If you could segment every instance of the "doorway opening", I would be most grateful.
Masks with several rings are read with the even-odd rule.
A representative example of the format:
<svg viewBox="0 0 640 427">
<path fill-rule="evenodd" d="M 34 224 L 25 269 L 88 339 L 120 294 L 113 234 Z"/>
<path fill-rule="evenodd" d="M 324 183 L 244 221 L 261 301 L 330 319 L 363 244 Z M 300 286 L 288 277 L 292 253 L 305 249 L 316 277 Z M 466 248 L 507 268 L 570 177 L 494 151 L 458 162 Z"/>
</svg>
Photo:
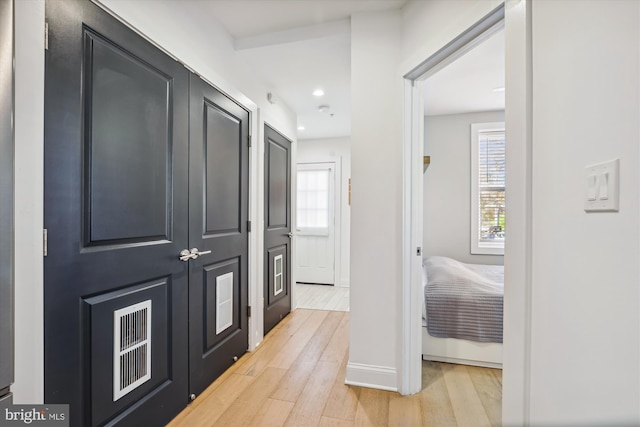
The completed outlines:
<svg viewBox="0 0 640 427">
<path fill-rule="evenodd" d="M 296 249 L 295 267 L 297 308 L 315 309 L 337 311 L 349 311 L 349 263 L 350 209 L 350 137 L 298 141 L 298 154 L 296 172 L 297 178 L 296 229 L 295 227 Z"/>
<path fill-rule="evenodd" d="M 438 158 L 424 157 L 425 131 L 425 110 L 424 97 L 429 101 L 432 91 L 422 94 L 428 84 L 426 81 L 485 42 L 505 27 L 505 5 L 502 4 L 423 62 L 405 76 L 405 140 L 404 161 L 405 167 L 404 182 L 405 194 L 403 210 L 403 274 L 404 278 L 403 305 L 403 332 L 401 392 L 408 394 L 415 393 L 422 388 L 419 379 L 422 369 L 421 362 L 423 334 L 421 315 L 425 301 L 422 284 L 424 275 L 423 268 L 423 249 L 434 250 L 433 246 L 423 246 L 423 228 L 425 224 L 425 214 L 423 206 L 424 192 L 423 183 L 428 179 L 429 171 L 424 175 L 428 160 L 432 163 L 437 162 Z M 467 231 L 465 235 L 468 243 L 464 249 L 468 257 L 464 261 L 468 262 L 473 259 L 471 247 L 471 232 Z M 466 200 L 471 204 L 471 186 L 467 183 Z M 467 132 L 466 146 L 468 151 L 471 144 L 470 129 Z M 467 214 L 466 223 L 469 231 L 472 222 L 471 215 Z M 493 89 L 503 91 L 504 85 L 496 85 Z M 433 126 L 428 129 L 427 136 L 429 132 L 438 126 Z M 466 173 L 468 177 L 471 173 L 467 166 Z M 464 363 L 469 362 L 469 358 L 463 357 Z M 431 148 L 428 137 L 425 144 Z"/>
<path fill-rule="evenodd" d="M 421 81 L 467 51 L 504 23 L 505 32 L 506 130 L 509 145 L 506 176 L 509 183 L 506 208 L 509 219 L 509 242 L 504 251 L 508 261 L 505 275 L 507 283 L 503 314 L 507 327 L 503 344 L 504 368 L 503 372 L 504 388 L 502 410 L 502 422 L 506 424 L 526 424 L 529 420 L 531 372 L 530 346 L 531 341 L 532 189 L 532 25 L 531 1 L 517 1 L 500 5 L 479 21 L 405 75 L 404 164 L 403 184 L 406 196 L 403 200 L 403 276 L 400 366 L 400 392 L 405 395 L 420 391 L 421 357 L 421 256 L 415 256 L 415 249 L 422 246 L 423 112 Z"/>
<path fill-rule="evenodd" d="M 504 30 L 500 29 L 471 50 L 423 81 L 424 107 L 424 143 L 427 162 L 423 168 L 423 275 L 422 286 L 425 304 L 422 320 L 422 348 L 423 388 L 430 389 L 437 378 L 442 377 L 446 386 L 450 386 L 452 378 L 463 378 L 469 388 L 470 398 L 477 403 L 469 408 L 484 408 L 473 415 L 481 424 L 501 425 L 504 274 L 504 244 L 508 234 L 505 219 L 505 87 Z"/>
</svg>

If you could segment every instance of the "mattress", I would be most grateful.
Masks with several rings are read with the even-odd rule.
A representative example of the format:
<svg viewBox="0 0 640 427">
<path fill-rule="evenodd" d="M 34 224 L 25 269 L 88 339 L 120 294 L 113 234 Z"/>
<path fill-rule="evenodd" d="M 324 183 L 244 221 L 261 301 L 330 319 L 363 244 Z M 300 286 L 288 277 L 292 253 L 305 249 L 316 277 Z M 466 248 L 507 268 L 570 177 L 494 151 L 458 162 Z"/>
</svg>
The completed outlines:
<svg viewBox="0 0 640 427">
<path fill-rule="evenodd" d="M 428 332 L 431 336 L 442 338 L 453 338 L 484 342 L 503 343 L 503 307 L 504 285 L 504 266 L 467 264 L 447 257 L 431 256 L 423 259 L 423 281 L 426 312 L 426 320 Z"/>
</svg>

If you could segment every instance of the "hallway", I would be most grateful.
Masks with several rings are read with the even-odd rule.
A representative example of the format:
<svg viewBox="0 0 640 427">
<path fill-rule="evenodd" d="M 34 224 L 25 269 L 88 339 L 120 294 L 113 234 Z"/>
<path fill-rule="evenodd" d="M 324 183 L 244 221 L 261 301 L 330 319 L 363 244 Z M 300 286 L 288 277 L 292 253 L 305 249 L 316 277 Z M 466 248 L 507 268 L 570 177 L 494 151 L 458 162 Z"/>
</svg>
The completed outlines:
<svg viewBox="0 0 640 427">
<path fill-rule="evenodd" d="M 345 312 L 298 309 L 288 316 L 270 332 L 257 350 L 246 354 L 171 422 L 169 426 L 323 426 L 439 426 L 500 425 L 501 403 L 501 370 L 431 362 L 423 362 L 423 390 L 415 395 L 404 397 L 394 392 L 344 385 L 348 353 L 349 314 Z"/>
</svg>

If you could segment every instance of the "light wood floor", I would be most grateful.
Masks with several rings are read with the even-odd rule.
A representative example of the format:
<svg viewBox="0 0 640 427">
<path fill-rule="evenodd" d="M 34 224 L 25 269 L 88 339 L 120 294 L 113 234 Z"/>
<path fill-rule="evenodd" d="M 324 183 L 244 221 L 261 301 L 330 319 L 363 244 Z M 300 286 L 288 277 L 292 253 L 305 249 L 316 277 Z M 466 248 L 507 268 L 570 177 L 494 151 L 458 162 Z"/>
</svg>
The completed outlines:
<svg viewBox="0 0 640 427">
<path fill-rule="evenodd" d="M 295 295 L 298 308 L 314 309 L 338 311 L 349 311 L 349 288 L 343 287 L 324 285 L 319 285 L 296 283 L 295 288 Z"/>
<path fill-rule="evenodd" d="M 466 427 L 500 425 L 501 391 L 501 370 L 428 362 L 423 362 L 423 391 L 413 396 L 401 396 L 396 393 L 345 385 L 344 381 L 348 356 L 348 312 L 297 309 L 270 332 L 256 351 L 246 354 L 206 390 L 168 425 L 172 427 L 185 426 L 292 426 L 296 427 L 313 426 L 329 427 L 356 426 L 462 426 Z"/>
</svg>

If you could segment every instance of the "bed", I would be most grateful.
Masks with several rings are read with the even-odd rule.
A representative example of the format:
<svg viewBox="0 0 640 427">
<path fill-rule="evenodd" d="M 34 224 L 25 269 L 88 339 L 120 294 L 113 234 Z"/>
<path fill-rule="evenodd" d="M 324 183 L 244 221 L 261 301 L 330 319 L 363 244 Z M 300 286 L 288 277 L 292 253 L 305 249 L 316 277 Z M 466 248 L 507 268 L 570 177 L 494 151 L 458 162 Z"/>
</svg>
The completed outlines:
<svg viewBox="0 0 640 427">
<path fill-rule="evenodd" d="M 504 266 L 468 264 L 446 257 L 431 256 L 424 259 L 422 276 L 424 300 L 423 309 L 423 336 L 422 347 L 423 359 L 436 361 L 498 368 L 502 367 L 502 353 L 504 277 Z"/>
</svg>

